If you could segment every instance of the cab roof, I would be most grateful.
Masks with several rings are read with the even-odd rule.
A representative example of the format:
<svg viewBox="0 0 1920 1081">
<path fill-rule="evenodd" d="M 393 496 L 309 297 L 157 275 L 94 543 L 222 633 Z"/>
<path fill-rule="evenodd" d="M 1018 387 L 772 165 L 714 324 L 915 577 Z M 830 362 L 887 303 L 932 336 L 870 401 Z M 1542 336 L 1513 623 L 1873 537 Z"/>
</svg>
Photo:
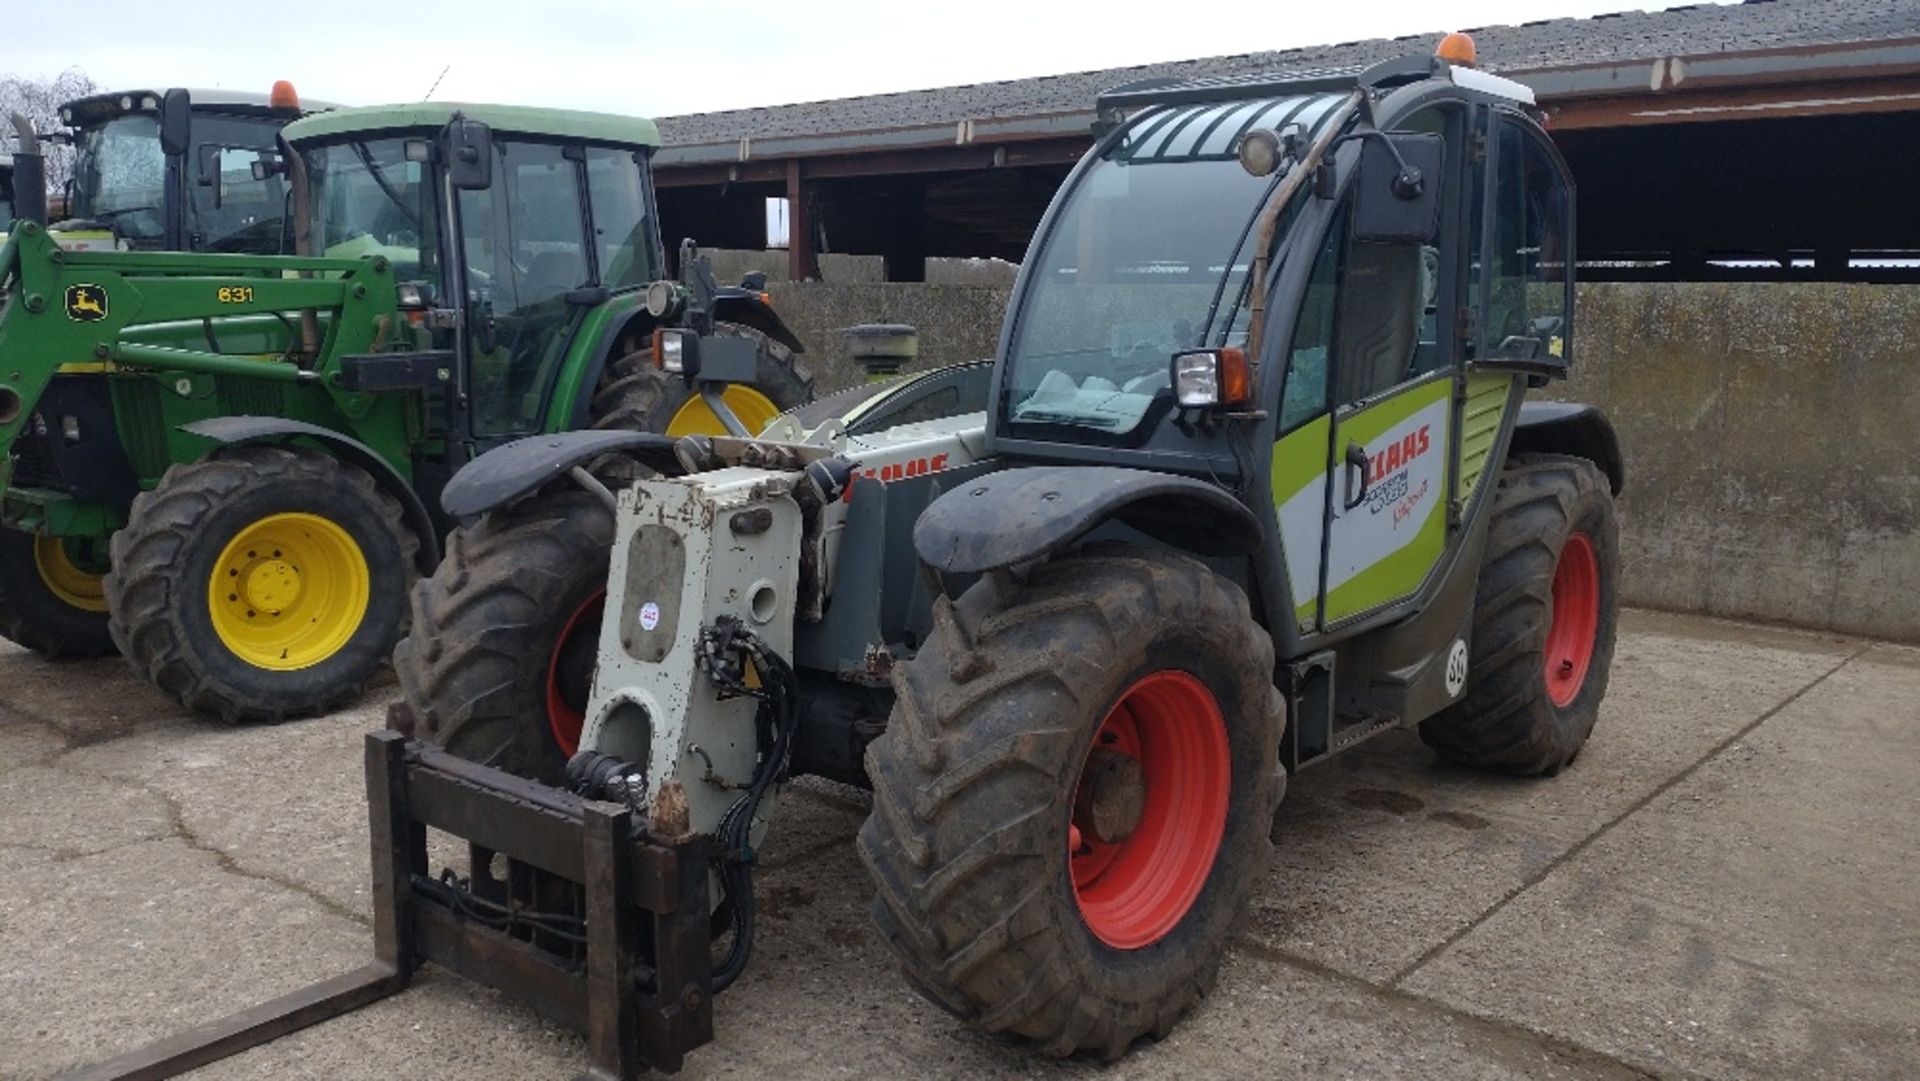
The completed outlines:
<svg viewBox="0 0 1920 1081">
<path fill-rule="evenodd" d="M 123 112 L 119 104 L 122 99 L 132 99 L 136 104 L 134 111 L 148 111 L 140 105 L 149 98 L 156 103 L 167 93 L 167 88 L 132 88 L 94 93 L 62 103 L 61 113 L 74 117 L 80 123 L 95 122 Z M 272 107 L 269 94 L 219 88 L 186 88 L 193 108 L 266 115 L 280 112 Z M 302 114 L 340 108 L 336 103 L 301 98 L 299 107 Z"/>
<path fill-rule="evenodd" d="M 485 124 L 496 133 L 553 137 L 616 145 L 655 148 L 661 146 L 658 130 L 652 119 L 585 111 L 475 103 L 431 102 L 425 103 L 344 108 L 306 117 L 287 125 L 283 136 L 292 143 L 383 131 L 441 129 L 457 115 Z"/>
</svg>

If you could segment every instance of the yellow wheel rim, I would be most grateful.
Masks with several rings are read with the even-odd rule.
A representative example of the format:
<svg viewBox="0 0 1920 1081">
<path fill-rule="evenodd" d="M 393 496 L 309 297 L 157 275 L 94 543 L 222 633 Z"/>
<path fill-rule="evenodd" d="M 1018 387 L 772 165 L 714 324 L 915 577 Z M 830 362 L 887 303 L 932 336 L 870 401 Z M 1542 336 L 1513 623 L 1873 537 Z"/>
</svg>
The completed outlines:
<svg viewBox="0 0 1920 1081">
<path fill-rule="evenodd" d="M 75 608 L 90 612 L 103 613 L 107 611 L 103 585 L 103 575 L 86 570 L 75 561 L 66 538 L 37 534 L 34 541 L 34 560 L 43 583 L 61 601 Z"/>
<path fill-rule="evenodd" d="M 212 626 L 224 645 L 244 662 L 269 670 L 290 671 L 310 667 L 332 657 L 351 640 L 365 617 L 370 595 L 370 571 L 361 549 L 348 532 L 328 519 L 307 513 L 284 513 L 266 517 L 241 530 L 220 553 L 207 588 Z"/>
<path fill-rule="evenodd" d="M 750 434 L 759 434 L 780 412 L 779 408 L 767 397 L 751 386 L 730 383 L 722 393 L 722 400 Z M 674 437 L 689 435 L 725 436 L 729 433 L 717 414 L 697 394 L 685 402 L 670 421 L 665 434 Z"/>
</svg>

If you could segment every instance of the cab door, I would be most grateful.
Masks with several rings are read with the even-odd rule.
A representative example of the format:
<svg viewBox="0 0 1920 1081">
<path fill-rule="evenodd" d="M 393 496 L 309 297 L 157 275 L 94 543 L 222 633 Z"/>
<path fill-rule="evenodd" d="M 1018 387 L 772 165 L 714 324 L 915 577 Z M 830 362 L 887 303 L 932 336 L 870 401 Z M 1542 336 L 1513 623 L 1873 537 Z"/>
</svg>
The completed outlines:
<svg viewBox="0 0 1920 1081">
<path fill-rule="evenodd" d="M 1428 183 L 1435 186 L 1436 216 L 1432 230 L 1400 237 L 1384 234 L 1367 224 L 1361 186 L 1383 181 L 1378 169 L 1363 159 L 1361 173 L 1350 185 L 1315 258 L 1291 341 L 1274 472 L 1277 510 L 1300 631 L 1327 631 L 1406 601 L 1419 592 L 1450 544 L 1449 511 L 1455 472 L 1453 428 L 1460 367 L 1458 313 L 1464 208 L 1456 149 L 1462 145 L 1467 109 L 1438 107 L 1420 112 L 1399 128 L 1438 137 L 1437 158 L 1429 166 Z"/>
</svg>

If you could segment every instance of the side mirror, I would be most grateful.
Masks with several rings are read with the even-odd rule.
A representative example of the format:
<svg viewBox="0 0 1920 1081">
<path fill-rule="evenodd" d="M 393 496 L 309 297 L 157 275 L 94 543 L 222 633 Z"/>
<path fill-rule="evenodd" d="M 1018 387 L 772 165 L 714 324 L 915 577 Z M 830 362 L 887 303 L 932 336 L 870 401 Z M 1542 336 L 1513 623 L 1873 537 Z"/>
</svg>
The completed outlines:
<svg viewBox="0 0 1920 1081">
<path fill-rule="evenodd" d="M 490 187 L 492 162 L 490 129 L 483 123 L 456 116 L 442 132 L 442 149 L 450 183 L 457 190 L 483 190 Z"/>
<path fill-rule="evenodd" d="M 163 153 L 171 158 L 186 154 L 191 138 L 190 95 L 186 89 L 174 88 L 165 92 L 160 105 L 160 139 Z"/>
<path fill-rule="evenodd" d="M 1353 230 L 1355 239 L 1394 243 L 1430 243 L 1437 233 L 1445 148 L 1443 137 L 1434 134 L 1369 132 L 1353 137 L 1363 139 Z"/>
<path fill-rule="evenodd" d="M 251 177 L 256 181 L 264 181 L 272 177 L 284 175 L 288 172 L 284 161 L 277 155 L 263 153 L 250 164 Z"/>
<path fill-rule="evenodd" d="M 757 292 L 764 291 L 767 283 L 767 273 L 759 271 L 754 271 L 745 275 L 740 284 L 742 288 Z"/>
</svg>

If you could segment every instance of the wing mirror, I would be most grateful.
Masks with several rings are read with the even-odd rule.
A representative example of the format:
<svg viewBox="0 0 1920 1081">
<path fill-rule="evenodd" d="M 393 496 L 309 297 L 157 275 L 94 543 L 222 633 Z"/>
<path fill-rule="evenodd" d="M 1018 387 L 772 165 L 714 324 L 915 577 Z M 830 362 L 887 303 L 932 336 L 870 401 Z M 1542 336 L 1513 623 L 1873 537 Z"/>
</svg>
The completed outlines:
<svg viewBox="0 0 1920 1081">
<path fill-rule="evenodd" d="M 446 163 L 450 184 L 457 190 L 483 190 L 490 187 L 492 159 L 490 129 L 483 123 L 457 116 L 442 130 L 443 159 Z"/>
<path fill-rule="evenodd" d="M 1436 237 L 1445 146 L 1441 135 L 1366 131 L 1348 137 L 1363 140 L 1353 230 L 1355 239 L 1392 243 L 1428 243 Z"/>
</svg>

